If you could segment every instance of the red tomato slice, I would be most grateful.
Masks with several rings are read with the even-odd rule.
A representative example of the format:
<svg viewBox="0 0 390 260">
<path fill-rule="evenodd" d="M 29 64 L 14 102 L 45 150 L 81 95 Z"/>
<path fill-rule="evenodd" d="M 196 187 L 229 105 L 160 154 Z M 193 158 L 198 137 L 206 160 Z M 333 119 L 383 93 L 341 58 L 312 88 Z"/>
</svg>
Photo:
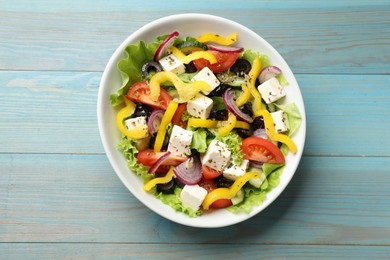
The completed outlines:
<svg viewBox="0 0 390 260">
<path fill-rule="evenodd" d="M 203 177 L 206 179 L 213 179 L 221 175 L 223 173 L 219 171 L 207 166 L 203 166 L 202 169 Z"/>
<path fill-rule="evenodd" d="M 185 103 L 181 103 L 183 104 L 179 104 L 178 108 L 176 110 L 175 114 L 173 116 L 171 121 L 173 125 L 177 125 L 183 128 L 186 128 L 187 126 L 187 122 L 182 120 L 182 117 L 184 113 L 185 113 L 187 109 L 187 104 Z"/>
<path fill-rule="evenodd" d="M 153 149 L 145 149 L 147 150 L 143 150 L 138 153 L 137 158 L 138 163 L 140 163 L 146 166 L 152 166 L 161 156 L 165 154 L 165 152 L 156 152 L 155 153 Z M 163 166 L 167 165 L 172 166 L 176 166 L 185 161 L 189 158 L 186 157 L 182 157 L 171 155 L 160 165 Z"/>
<path fill-rule="evenodd" d="M 194 64 L 198 71 L 202 69 L 207 66 L 211 71 L 215 73 L 219 73 L 224 71 L 231 67 L 235 62 L 241 53 L 237 52 L 231 52 L 229 53 L 221 52 L 213 50 L 209 50 L 217 59 L 217 63 L 211 64 L 208 60 L 204 59 L 198 59 L 193 61 Z"/>
<path fill-rule="evenodd" d="M 276 164 L 281 163 L 285 163 L 285 158 L 281 151 L 275 144 L 268 140 L 258 137 L 248 137 L 242 141 L 242 145 L 241 148 L 245 155 L 244 158 L 246 159 L 264 163 L 274 163 Z"/>
<path fill-rule="evenodd" d="M 127 96 L 127 98 L 134 102 L 146 104 L 156 109 L 161 109 L 166 110 L 172 98 L 167 91 L 162 88 L 160 88 L 160 95 L 157 101 L 153 101 L 149 96 L 150 90 L 149 86 L 147 82 L 141 82 L 134 83 L 128 91 Z"/>
<path fill-rule="evenodd" d="M 202 178 L 200 182 L 197 184 L 207 190 L 208 193 L 217 188 L 218 188 L 216 183 L 215 180 Z M 210 208 L 224 208 L 228 207 L 232 205 L 232 203 L 230 199 L 220 199 L 218 200 L 217 200 L 210 205 Z"/>
</svg>

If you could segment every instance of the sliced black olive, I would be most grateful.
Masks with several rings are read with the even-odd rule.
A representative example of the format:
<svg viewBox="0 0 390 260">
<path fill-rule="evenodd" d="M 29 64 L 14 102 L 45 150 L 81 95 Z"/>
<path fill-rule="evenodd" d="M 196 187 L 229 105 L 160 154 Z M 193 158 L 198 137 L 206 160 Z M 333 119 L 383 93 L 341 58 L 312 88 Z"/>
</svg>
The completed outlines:
<svg viewBox="0 0 390 260">
<path fill-rule="evenodd" d="M 178 178 L 174 178 L 175 183 L 178 187 L 182 188 L 186 185 L 185 184 L 181 182 Z"/>
<path fill-rule="evenodd" d="M 250 62 L 245 59 L 237 59 L 235 63 L 234 63 L 230 69 L 230 71 L 240 76 L 244 76 L 244 75 L 249 73 L 251 69 L 251 65 Z"/>
<path fill-rule="evenodd" d="M 148 118 L 151 114 L 152 112 L 152 108 L 147 105 L 140 103 L 136 103 L 136 109 L 135 107 L 134 117 L 137 117 L 144 116 Z"/>
<path fill-rule="evenodd" d="M 259 117 L 254 118 L 253 122 L 251 124 L 251 128 L 255 130 L 257 129 L 261 129 L 260 128 L 262 129 L 266 127 L 265 126 L 264 122 L 263 117 L 259 116 Z"/>
<path fill-rule="evenodd" d="M 253 115 L 252 107 L 250 103 L 247 103 L 245 104 L 239 108 L 242 112 L 252 117 Z"/>
<path fill-rule="evenodd" d="M 157 186 L 157 191 L 168 194 L 172 194 L 174 192 L 175 184 L 175 180 L 173 179 L 167 183 L 163 184 L 159 184 L 155 185 Z"/>
<path fill-rule="evenodd" d="M 219 120 L 223 121 L 221 120 L 226 120 L 226 119 L 228 115 L 228 111 L 226 110 L 212 110 L 210 113 L 209 118 L 212 119 Z"/>
<path fill-rule="evenodd" d="M 217 187 L 222 188 L 227 188 L 231 187 L 231 185 L 235 182 L 226 178 L 222 175 L 220 176 L 216 179 L 217 185 Z"/>
<path fill-rule="evenodd" d="M 152 71 L 159 72 L 163 70 L 162 66 L 157 62 L 153 61 L 149 61 L 142 65 L 141 72 L 144 78 L 148 78 L 150 71 Z"/>
<path fill-rule="evenodd" d="M 253 135 L 253 131 L 250 127 L 250 129 L 246 129 L 236 128 L 236 132 L 240 137 L 244 138 L 244 139 Z"/>
<path fill-rule="evenodd" d="M 163 150 L 167 150 L 168 149 L 169 141 L 169 137 L 170 136 L 166 135 L 165 136 L 162 148 Z"/>
<path fill-rule="evenodd" d="M 222 96 L 223 93 L 225 89 L 229 87 L 229 86 L 225 84 L 221 84 L 219 85 L 213 90 L 208 94 L 208 97 L 221 96 Z"/>
<path fill-rule="evenodd" d="M 186 65 L 185 66 L 185 72 L 188 73 L 193 73 L 197 71 L 197 69 L 194 64 L 195 63 L 191 62 Z"/>
</svg>

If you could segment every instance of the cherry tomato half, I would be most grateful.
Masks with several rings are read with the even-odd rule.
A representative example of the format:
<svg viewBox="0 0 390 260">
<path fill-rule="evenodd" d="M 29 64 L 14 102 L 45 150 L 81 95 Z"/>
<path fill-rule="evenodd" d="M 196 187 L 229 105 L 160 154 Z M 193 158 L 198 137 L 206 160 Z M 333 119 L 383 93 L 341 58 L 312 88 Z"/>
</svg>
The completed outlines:
<svg viewBox="0 0 390 260">
<path fill-rule="evenodd" d="M 146 104 L 156 109 L 161 109 L 166 110 L 170 101 L 172 100 L 172 98 L 167 91 L 162 88 L 160 88 L 160 95 L 157 101 L 154 101 L 149 97 L 150 89 L 147 82 L 145 82 L 141 81 L 141 82 L 134 83 L 128 91 L 127 96 L 127 98 L 134 102 Z"/>
<path fill-rule="evenodd" d="M 244 158 L 246 159 L 264 163 L 274 163 L 276 164 L 281 163 L 285 163 L 285 158 L 281 151 L 275 144 L 268 140 L 258 137 L 251 137 L 245 138 L 242 142 L 241 148 L 245 155 Z"/>
<path fill-rule="evenodd" d="M 204 59 L 198 59 L 193 61 L 194 64 L 198 71 L 202 69 L 207 66 L 211 71 L 215 73 L 219 73 L 224 71 L 230 68 L 235 62 L 241 53 L 237 52 L 229 52 L 231 53 L 217 51 L 213 50 L 209 50 L 216 58 L 217 59 L 217 63 L 211 64 L 208 60 Z"/>
</svg>

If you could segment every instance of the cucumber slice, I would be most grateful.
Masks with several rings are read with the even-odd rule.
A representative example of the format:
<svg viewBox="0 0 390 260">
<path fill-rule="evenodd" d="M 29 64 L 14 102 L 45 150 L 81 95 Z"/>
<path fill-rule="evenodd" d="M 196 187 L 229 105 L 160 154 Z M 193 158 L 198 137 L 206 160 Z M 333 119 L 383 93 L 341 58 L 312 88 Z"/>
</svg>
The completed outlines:
<svg viewBox="0 0 390 260">
<path fill-rule="evenodd" d="M 256 188 L 260 188 L 262 184 L 266 178 L 265 174 L 260 170 L 261 169 L 251 167 L 249 170 L 250 171 L 258 172 L 261 173 L 260 177 L 255 178 L 251 178 L 249 181 L 249 184 Z"/>
<path fill-rule="evenodd" d="M 231 199 L 233 205 L 236 205 L 240 203 L 244 200 L 245 196 L 245 191 L 244 193 L 243 189 L 241 189 L 237 192 L 236 196 Z"/>
</svg>

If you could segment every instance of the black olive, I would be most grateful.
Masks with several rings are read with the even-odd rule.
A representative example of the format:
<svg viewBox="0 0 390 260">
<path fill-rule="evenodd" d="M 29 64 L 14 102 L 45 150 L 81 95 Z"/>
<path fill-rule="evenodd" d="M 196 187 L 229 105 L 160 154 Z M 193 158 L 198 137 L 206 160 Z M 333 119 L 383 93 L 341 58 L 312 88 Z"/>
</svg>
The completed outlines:
<svg viewBox="0 0 390 260">
<path fill-rule="evenodd" d="M 212 110 L 210 113 L 209 118 L 212 119 L 219 120 L 223 121 L 221 120 L 226 120 L 226 119 L 228 115 L 228 111 L 224 109 L 222 110 Z"/>
<path fill-rule="evenodd" d="M 222 96 L 223 93 L 225 89 L 229 87 L 229 86 L 225 84 L 221 84 L 214 89 L 208 94 L 208 97 L 218 96 Z"/>
<path fill-rule="evenodd" d="M 252 107 L 250 103 L 247 103 L 242 106 L 238 108 L 244 113 L 252 117 L 253 116 L 253 112 Z"/>
<path fill-rule="evenodd" d="M 153 70 L 156 72 L 161 72 L 163 69 L 161 65 L 157 62 L 153 61 L 149 61 L 142 65 L 141 72 L 144 78 L 148 78 L 149 74 L 150 71 Z"/>
<path fill-rule="evenodd" d="M 159 184 L 155 185 L 157 186 L 157 191 L 168 194 L 172 194 L 174 192 L 175 184 L 175 180 L 173 179 L 167 183 L 163 184 Z"/>
<path fill-rule="evenodd" d="M 251 65 L 250 62 L 245 59 L 237 59 L 235 63 L 234 63 L 230 69 L 231 72 L 235 73 L 240 76 L 244 76 L 244 75 L 249 73 L 251 69 Z"/>
<path fill-rule="evenodd" d="M 244 139 L 253 135 L 253 131 L 252 128 L 248 129 L 246 129 L 236 128 L 236 132 L 240 137 L 244 138 Z"/>
<path fill-rule="evenodd" d="M 135 107 L 134 117 L 137 117 L 144 116 L 148 118 L 151 114 L 152 112 L 152 108 L 151 108 L 147 105 L 140 103 L 136 103 L 136 109 Z"/>
<path fill-rule="evenodd" d="M 226 178 L 222 175 L 218 177 L 217 177 L 216 181 L 217 183 L 217 187 L 220 188 L 228 188 L 235 182 Z"/>
<path fill-rule="evenodd" d="M 264 129 L 265 127 L 265 126 L 264 122 L 263 117 L 259 116 L 259 117 L 254 118 L 253 122 L 251 124 L 251 129 L 257 130 L 255 129 L 261 129 L 259 128 Z"/>
<path fill-rule="evenodd" d="M 194 64 L 195 63 L 191 62 L 186 65 L 185 66 L 185 72 L 188 73 L 193 73 L 197 71 L 197 69 Z"/>
<path fill-rule="evenodd" d="M 165 150 L 167 150 L 169 143 L 169 137 L 170 136 L 166 135 L 165 136 L 163 143 L 162 149 Z"/>
<path fill-rule="evenodd" d="M 186 185 L 185 184 L 181 182 L 178 178 L 174 178 L 175 183 L 178 187 L 182 188 Z"/>
</svg>

